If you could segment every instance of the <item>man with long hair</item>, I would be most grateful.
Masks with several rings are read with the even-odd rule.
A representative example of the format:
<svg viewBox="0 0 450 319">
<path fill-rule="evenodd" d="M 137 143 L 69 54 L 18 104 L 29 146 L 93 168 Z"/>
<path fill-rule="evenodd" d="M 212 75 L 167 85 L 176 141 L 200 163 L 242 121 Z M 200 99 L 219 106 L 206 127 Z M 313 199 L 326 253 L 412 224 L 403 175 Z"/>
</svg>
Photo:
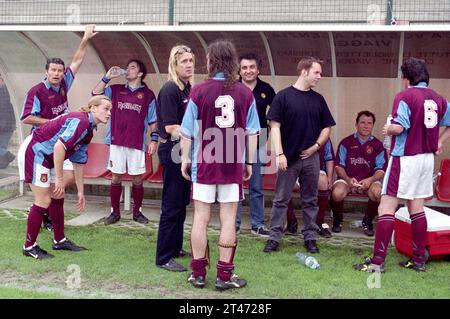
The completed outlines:
<svg viewBox="0 0 450 319">
<path fill-rule="evenodd" d="M 163 184 L 160 219 L 158 233 L 156 256 L 156 266 L 171 271 L 187 271 L 185 267 L 177 263 L 174 258 L 188 256 L 191 254 L 183 250 L 183 241 L 184 223 L 186 216 L 186 207 L 190 201 L 191 182 L 182 177 L 179 155 L 180 128 L 187 104 L 194 72 L 194 55 L 189 47 L 182 45 L 177 45 L 172 48 L 169 59 L 168 68 L 168 80 L 163 86 L 158 94 L 157 113 L 160 142 L 158 153 L 159 160 L 163 168 Z M 172 159 L 172 154 L 177 156 Z"/>
<path fill-rule="evenodd" d="M 241 83 L 237 82 L 235 78 L 238 66 L 235 46 L 229 40 L 218 40 L 209 45 L 207 52 L 207 67 L 209 79 L 192 89 L 186 112 L 181 126 L 182 142 L 182 173 L 185 178 L 192 181 L 193 196 L 195 208 L 191 236 L 192 257 L 191 264 L 192 272 L 188 280 L 195 288 L 203 288 L 205 284 L 206 267 L 209 263 L 209 249 L 207 237 L 207 227 L 209 223 L 211 211 L 211 204 L 217 200 L 220 204 L 220 217 L 221 227 L 219 241 L 219 256 L 215 286 L 219 290 L 245 287 L 246 281 L 235 274 L 233 261 L 237 244 L 236 235 L 236 216 L 237 204 L 243 197 L 242 187 L 243 179 L 248 180 L 251 176 L 256 148 L 257 137 L 260 127 L 255 100 L 251 91 Z M 193 141 L 192 164 L 189 158 Z"/>
</svg>

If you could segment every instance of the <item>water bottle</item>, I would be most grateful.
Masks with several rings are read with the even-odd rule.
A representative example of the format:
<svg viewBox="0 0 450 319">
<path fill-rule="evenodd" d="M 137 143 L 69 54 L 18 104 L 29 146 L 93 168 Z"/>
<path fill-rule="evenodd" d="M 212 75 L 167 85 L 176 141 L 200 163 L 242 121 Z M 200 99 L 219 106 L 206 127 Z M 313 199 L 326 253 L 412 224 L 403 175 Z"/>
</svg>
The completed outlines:
<svg viewBox="0 0 450 319">
<path fill-rule="evenodd" d="M 113 69 L 111 73 L 112 75 L 116 75 L 123 76 L 127 74 L 127 70 L 121 69 Z"/>
<path fill-rule="evenodd" d="M 384 137 L 383 144 L 384 147 L 389 154 L 390 151 L 392 138 L 391 136 L 386 134 Z M 386 125 L 390 125 L 391 123 L 392 118 L 393 118 L 391 114 L 389 114 L 387 118 Z"/>
<path fill-rule="evenodd" d="M 296 254 L 297 260 L 298 258 L 299 262 L 312 269 L 320 269 L 320 265 L 316 258 L 312 256 L 309 256 L 301 252 L 297 252 Z"/>
</svg>

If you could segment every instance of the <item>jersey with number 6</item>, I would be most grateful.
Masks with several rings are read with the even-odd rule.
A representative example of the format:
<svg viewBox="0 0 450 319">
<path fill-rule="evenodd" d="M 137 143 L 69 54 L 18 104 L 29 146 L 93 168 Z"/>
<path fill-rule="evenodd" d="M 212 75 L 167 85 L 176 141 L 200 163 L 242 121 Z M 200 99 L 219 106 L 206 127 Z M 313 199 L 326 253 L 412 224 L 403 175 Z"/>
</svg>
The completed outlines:
<svg viewBox="0 0 450 319">
<path fill-rule="evenodd" d="M 431 89 L 427 88 L 426 83 L 422 82 L 416 86 L 410 87 L 398 93 L 394 100 L 392 114 L 393 118 L 391 123 L 401 125 L 405 130 L 399 135 L 393 136 L 391 156 L 408 156 L 427 153 L 433 153 L 437 151 L 439 134 L 439 126 L 450 126 L 450 112 L 445 98 L 441 96 Z"/>
<path fill-rule="evenodd" d="M 204 184 L 242 184 L 242 179 L 245 148 L 245 135 L 259 134 L 260 126 L 256 105 L 252 91 L 238 81 L 229 87 L 225 87 L 223 74 L 218 73 L 215 77 L 193 87 L 181 127 L 181 133 L 184 138 L 189 138 L 193 140 L 191 177 L 193 182 Z"/>
</svg>

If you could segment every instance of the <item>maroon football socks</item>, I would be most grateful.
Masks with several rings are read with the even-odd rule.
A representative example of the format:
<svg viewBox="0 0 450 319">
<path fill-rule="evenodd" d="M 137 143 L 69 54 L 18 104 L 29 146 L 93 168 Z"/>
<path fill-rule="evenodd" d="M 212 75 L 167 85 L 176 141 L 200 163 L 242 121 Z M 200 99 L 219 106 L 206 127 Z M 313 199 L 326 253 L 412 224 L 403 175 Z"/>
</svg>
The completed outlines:
<svg viewBox="0 0 450 319">
<path fill-rule="evenodd" d="M 24 247 L 28 248 L 34 245 L 38 236 L 42 222 L 44 213 L 48 210 L 45 208 L 40 207 L 35 204 L 33 204 L 30 209 L 28 217 L 27 228 L 27 232 L 26 239 Z"/>
<path fill-rule="evenodd" d="M 65 238 L 64 231 L 64 198 L 58 199 L 53 199 L 52 197 L 51 203 L 48 209 L 49 215 L 52 221 L 54 236 L 55 241 L 58 242 Z"/>
<path fill-rule="evenodd" d="M 120 199 L 122 191 L 122 185 L 121 183 L 115 184 L 116 183 L 111 183 L 110 189 L 110 193 L 111 205 L 112 209 L 115 214 L 120 215 Z"/>
<path fill-rule="evenodd" d="M 427 236 L 427 221 L 426 216 L 424 212 L 420 212 L 411 216 L 412 237 L 413 241 L 413 256 L 412 258 L 414 262 L 422 263 L 426 262 L 427 256 L 425 255 L 425 251 Z"/>
<path fill-rule="evenodd" d="M 140 211 L 142 205 L 144 193 L 144 189 L 142 184 L 138 185 L 133 184 L 132 188 L 133 204 L 133 215 L 137 215 L 141 212 Z"/>
<path fill-rule="evenodd" d="M 329 191 L 323 191 L 319 190 L 318 195 L 318 214 L 316 220 L 316 224 L 320 226 L 324 223 L 324 221 L 325 213 L 328 207 L 329 197 Z"/>
<path fill-rule="evenodd" d="M 379 217 L 375 236 L 374 251 L 374 255 L 372 259 L 372 263 L 378 265 L 383 264 L 386 256 L 389 243 L 394 229 L 395 219 L 393 214 L 386 214 Z"/>
</svg>

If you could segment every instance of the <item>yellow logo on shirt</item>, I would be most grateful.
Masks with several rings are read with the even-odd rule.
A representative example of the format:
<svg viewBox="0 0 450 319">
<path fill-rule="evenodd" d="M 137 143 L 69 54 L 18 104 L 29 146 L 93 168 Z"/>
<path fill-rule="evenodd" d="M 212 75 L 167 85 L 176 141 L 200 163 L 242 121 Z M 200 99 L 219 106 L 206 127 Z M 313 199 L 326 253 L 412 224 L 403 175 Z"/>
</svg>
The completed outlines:
<svg viewBox="0 0 450 319">
<path fill-rule="evenodd" d="M 264 99 L 266 98 L 266 94 L 265 93 L 261 93 L 261 98 Z"/>
<path fill-rule="evenodd" d="M 143 99 L 143 94 L 141 93 L 139 93 L 135 96 L 139 99 Z"/>
<path fill-rule="evenodd" d="M 366 150 L 367 154 L 371 154 L 373 151 L 373 147 L 371 146 L 367 146 Z"/>
</svg>

